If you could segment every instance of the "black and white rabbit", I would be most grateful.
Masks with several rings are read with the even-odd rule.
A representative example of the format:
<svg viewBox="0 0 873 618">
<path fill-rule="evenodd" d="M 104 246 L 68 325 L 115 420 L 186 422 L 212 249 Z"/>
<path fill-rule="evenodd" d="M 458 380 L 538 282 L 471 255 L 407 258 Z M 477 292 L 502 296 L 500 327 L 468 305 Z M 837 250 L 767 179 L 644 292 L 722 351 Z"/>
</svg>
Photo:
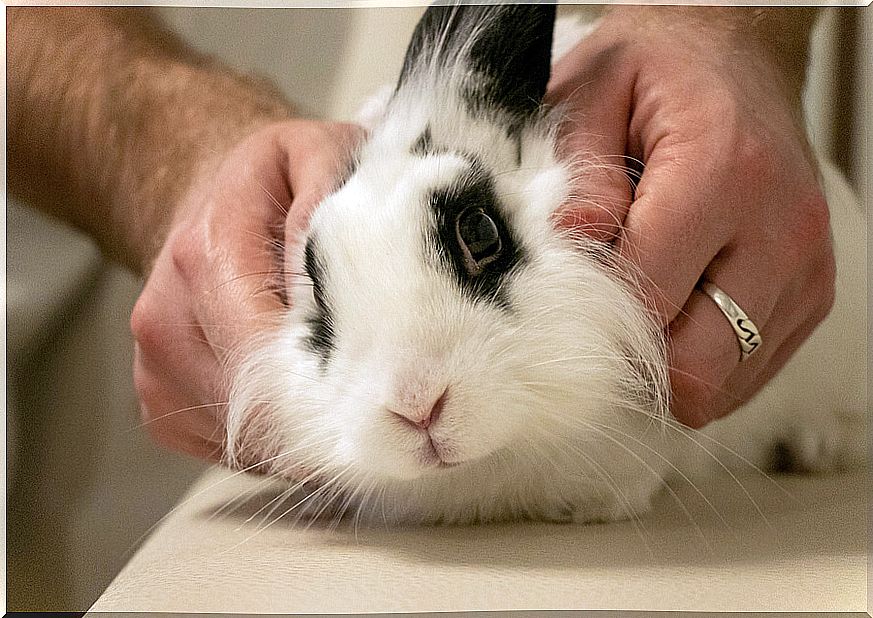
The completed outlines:
<svg viewBox="0 0 873 618">
<path fill-rule="evenodd" d="M 244 465 L 241 453 L 259 453 L 269 471 L 310 487 L 313 504 L 387 522 L 464 522 L 522 518 L 585 521 L 626 518 L 646 510 L 654 493 L 673 475 L 700 475 L 719 463 L 765 466 L 776 445 L 787 446 L 804 467 L 828 469 L 864 457 L 864 230 L 859 213 L 834 225 L 855 238 L 842 239 L 838 305 L 804 350 L 751 405 L 699 435 L 681 427 L 670 417 L 664 334 L 636 293 L 633 277 L 602 243 L 575 239 L 556 230 L 551 216 L 565 201 L 573 168 L 555 155 L 555 130 L 560 114 L 541 105 L 549 77 L 555 6 L 543 5 L 430 7 L 417 27 L 397 86 L 357 155 L 351 175 L 317 208 L 305 237 L 287 257 L 289 309 L 282 326 L 254 343 L 234 384 L 228 416 L 227 453 L 231 464 Z"/>
</svg>

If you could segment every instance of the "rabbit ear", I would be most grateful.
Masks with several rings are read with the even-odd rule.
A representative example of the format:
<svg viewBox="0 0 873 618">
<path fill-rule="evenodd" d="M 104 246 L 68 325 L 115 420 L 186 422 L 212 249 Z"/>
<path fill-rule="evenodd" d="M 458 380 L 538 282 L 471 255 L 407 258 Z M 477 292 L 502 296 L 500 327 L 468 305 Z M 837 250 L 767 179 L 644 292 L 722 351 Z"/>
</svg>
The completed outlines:
<svg viewBox="0 0 873 618">
<path fill-rule="evenodd" d="M 532 115 L 542 103 L 550 73 L 550 61 L 555 5 L 551 2 L 535 4 L 496 6 L 429 6 L 416 28 L 406 54 L 398 88 L 417 77 L 446 78 L 455 84 L 472 111 L 480 111 L 483 107 L 499 109 L 518 119 Z"/>
</svg>

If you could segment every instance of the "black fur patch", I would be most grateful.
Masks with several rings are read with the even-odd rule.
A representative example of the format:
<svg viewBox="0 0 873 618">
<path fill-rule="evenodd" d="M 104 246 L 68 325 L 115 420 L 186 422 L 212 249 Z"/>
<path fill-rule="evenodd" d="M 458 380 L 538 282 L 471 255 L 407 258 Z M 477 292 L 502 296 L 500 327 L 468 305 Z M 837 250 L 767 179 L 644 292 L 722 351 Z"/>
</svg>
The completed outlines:
<svg viewBox="0 0 873 618">
<path fill-rule="evenodd" d="M 460 85 L 462 93 L 473 113 L 500 109 L 511 117 L 510 125 L 517 125 L 536 112 L 543 99 L 550 74 L 551 49 L 556 6 L 551 1 L 533 4 L 477 6 L 473 5 L 430 6 L 417 25 L 406 54 L 398 85 L 398 90 L 419 65 L 428 62 L 436 52 L 442 55 L 437 59 L 443 64 L 455 55 L 460 47 L 476 32 L 477 38 L 470 48 L 467 61 L 476 76 L 466 84 Z M 437 49 L 438 41 L 444 41 L 443 48 Z"/>
<path fill-rule="evenodd" d="M 434 153 L 434 146 L 430 127 L 428 125 L 413 145 L 411 149 L 412 153 L 419 156 L 426 156 Z"/>
<path fill-rule="evenodd" d="M 456 183 L 451 187 L 433 192 L 430 201 L 436 223 L 430 243 L 449 268 L 460 288 L 471 298 L 488 302 L 494 302 L 507 309 L 510 305 L 502 291 L 502 284 L 506 276 L 527 258 L 505 221 L 496 197 L 491 179 L 480 173 L 473 172 L 470 176 Z M 458 238 L 457 228 L 459 216 L 470 208 L 479 208 L 495 223 L 503 247 L 494 260 L 482 266 L 481 271 L 475 274 L 470 272 L 466 256 Z"/>
<path fill-rule="evenodd" d="M 493 21 L 473 46 L 471 52 L 471 65 L 485 77 L 482 83 L 474 85 L 468 93 L 471 106 L 499 107 L 513 116 L 521 118 L 529 117 L 536 112 L 545 94 L 550 74 L 551 49 L 555 14 L 555 4 L 541 4 L 512 5 L 493 12 Z"/>
<path fill-rule="evenodd" d="M 324 292 L 324 265 L 318 253 L 316 241 L 310 237 L 306 243 L 304 255 L 304 268 L 312 283 L 313 294 L 315 302 L 315 309 L 307 318 L 307 323 L 310 327 L 310 334 L 306 341 L 308 347 L 321 358 L 322 363 L 326 363 L 334 349 L 334 343 L 335 335 L 333 330 L 330 306 Z"/>
</svg>

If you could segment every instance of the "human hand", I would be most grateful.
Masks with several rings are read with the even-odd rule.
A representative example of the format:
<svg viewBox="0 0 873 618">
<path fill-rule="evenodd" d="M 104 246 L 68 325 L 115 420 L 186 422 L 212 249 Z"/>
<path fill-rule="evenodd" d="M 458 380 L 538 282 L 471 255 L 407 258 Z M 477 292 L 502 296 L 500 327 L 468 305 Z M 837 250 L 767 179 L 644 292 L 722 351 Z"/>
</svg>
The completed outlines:
<svg viewBox="0 0 873 618">
<path fill-rule="evenodd" d="M 561 147 L 580 163 L 573 193 L 581 197 L 564 210 L 559 224 L 614 243 L 618 254 L 640 268 L 644 293 L 669 333 L 673 415 L 684 424 L 697 428 L 732 411 L 759 390 L 782 366 L 828 312 L 833 302 L 835 278 L 828 209 L 817 180 L 817 169 L 802 128 L 799 111 L 799 92 L 803 67 L 790 66 L 790 54 L 753 28 L 753 14 L 718 13 L 719 9 L 665 9 L 634 7 L 611 10 L 596 30 L 554 67 L 548 100 L 566 103 L 570 117 L 564 128 Z M 730 295 L 758 327 L 764 343 L 741 364 L 737 338 L 724 314 L 696 287 L 701 279 L 710 280 Z M 623 169 L 624 154 L 644 162 L 644 170 L 634 191 Z"/>
<path fill-rule="evenodd" d="M 295 120 L 268 125 L 249 136 L 211 164 L 204 165 L 176 212 L 130 321 L 135 341 L 134 378 L 145 426 L 158 443 L 196 456 L 217 461 L 222 455 L 225 409 L 235 352 L 248 337 L 271 325 L 282 312 L 284 242 L 307 224 L 310 212 L 335 181 L 359 132 L 353 125 Z"/>
</svg>

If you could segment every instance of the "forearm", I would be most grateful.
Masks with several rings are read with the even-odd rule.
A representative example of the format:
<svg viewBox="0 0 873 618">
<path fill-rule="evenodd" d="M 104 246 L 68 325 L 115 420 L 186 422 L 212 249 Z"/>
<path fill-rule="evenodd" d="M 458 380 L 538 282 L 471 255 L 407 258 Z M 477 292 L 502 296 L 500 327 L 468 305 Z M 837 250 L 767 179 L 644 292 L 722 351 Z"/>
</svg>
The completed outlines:
<svg viewBox="0 0 873 618">
<path fill-rule="evenodd" d="M 8 116 L 8 180 L 11 193 L 90 232 L 108 253 L 136 269 L 146 269 L 161 244 L 174 210 L 195 174 L 247 134 L 269 122 L 290 116 L 291 108 L 271 85 L 237 74 L 196 54 L 158 24 L 147 9 L 99 8 L 11 8 L 7 10 Z"/>
<path fill-rule="evenodd" d="M 744 7 L 660 7 L 622 6 L 611 9 L 607 14 L 608 19 L 622 21 L 622 28 L 660 28 L 681 38 L 696 37 L 699 43 L 708 47 L 719 42 L 733 54 L 758 56 L 775 68 L 774 75 L 782 89 L 798 103 L 803 84 L 808 57 L 808 43 L 819 9 L 814 7 L 784 7 L 780 8 Z M 732 62 L 732 57 L 725 57 L 725 62 Z"/>
</svg>

